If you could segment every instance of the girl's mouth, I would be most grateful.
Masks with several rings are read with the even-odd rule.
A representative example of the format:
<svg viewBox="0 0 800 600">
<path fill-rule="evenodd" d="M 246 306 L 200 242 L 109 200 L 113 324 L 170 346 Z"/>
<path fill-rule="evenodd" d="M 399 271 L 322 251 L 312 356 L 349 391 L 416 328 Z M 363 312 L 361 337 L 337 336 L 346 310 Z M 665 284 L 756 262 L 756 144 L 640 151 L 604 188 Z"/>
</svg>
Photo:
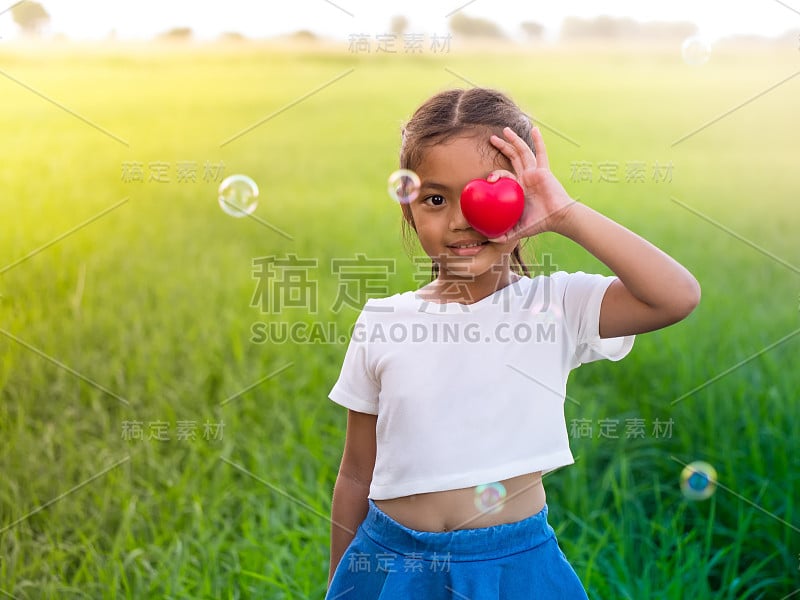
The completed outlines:
<svg viewBox="0 0 800 600">
<path fill-rule="evenodd" d="M 489 244 L 488 240 L 483 242 L 478 242 L 460 243 L 447 246 L 456 256 L 473 256 L 481 252 L 484 247 Z"/>
</svg>

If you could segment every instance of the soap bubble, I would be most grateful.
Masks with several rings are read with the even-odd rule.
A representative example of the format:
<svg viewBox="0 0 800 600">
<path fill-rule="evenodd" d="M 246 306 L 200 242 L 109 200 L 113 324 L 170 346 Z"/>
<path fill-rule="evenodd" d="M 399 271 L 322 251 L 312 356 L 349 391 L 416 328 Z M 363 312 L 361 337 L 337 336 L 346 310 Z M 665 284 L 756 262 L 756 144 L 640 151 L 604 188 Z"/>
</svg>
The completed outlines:
<svg viewBox="0 0 800 600">
<path fill-rule="evenodd" d="M 395 201 L 406 204 L 412 202 L 419 194 L 421 184 L 419 176 L 413 171 L 406 169 L 399 169 L 390 175 L 388 181 L 388 190 L 389 194 Z"/>
<path fill-rule="evenodd" d="M 239 174 L 235 174 L 224 179 L 221 183 L 218 190 L 218 201 L 220 206 L 224 212 L 231 216 L 239 218 L 252 214 L 255 210 L 258 204 L 258 200 L 259 190 L 257 184 L 248 176 Z"/>
<path fill-rule="evenodd" d="M 684 62 L 691 66 L 699 66 L 704 64 L 709 60 L 711 51 L 711 46 L 709 42 L 703 38 L 698 36 L 694 36 L 686 39 L 683 43 L 681 48 L 681 52 Z"/>
<path fill-rule="evenodd" d="M 475 488 L 475 497 L 474 501 L 477 509 L 482 512 L 492 514 L 502 511 L 502 502 L 506 495 L 506 490 L 504 486 L 498 482 L 488 484 L 480 485 Z"/>
<path fill-rule="evenodd" d="M 686 498 L 692 500 L 704 500 L 709 498 L 715 492 L 717 485 L 717 472 L 713 466 L 703 461 L 696 461 L 687 465 L 683 470 L 681 474 L 681 491 Z"/>
</svg>

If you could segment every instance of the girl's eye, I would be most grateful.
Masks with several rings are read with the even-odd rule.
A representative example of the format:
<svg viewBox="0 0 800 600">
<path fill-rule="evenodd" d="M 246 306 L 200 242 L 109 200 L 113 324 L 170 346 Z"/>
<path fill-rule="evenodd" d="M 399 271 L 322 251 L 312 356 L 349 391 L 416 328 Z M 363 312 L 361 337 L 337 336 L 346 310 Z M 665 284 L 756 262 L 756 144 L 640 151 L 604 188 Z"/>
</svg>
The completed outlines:
<svg viewBox="0 0 800 600">
<path fill-rule="evenodd" d="M 441 206 L 445 203 L 445 198 L 440 195 L 433 195 L 424 199 L 424 202 L 428 202 L 433 206 Z"/>
</svg>

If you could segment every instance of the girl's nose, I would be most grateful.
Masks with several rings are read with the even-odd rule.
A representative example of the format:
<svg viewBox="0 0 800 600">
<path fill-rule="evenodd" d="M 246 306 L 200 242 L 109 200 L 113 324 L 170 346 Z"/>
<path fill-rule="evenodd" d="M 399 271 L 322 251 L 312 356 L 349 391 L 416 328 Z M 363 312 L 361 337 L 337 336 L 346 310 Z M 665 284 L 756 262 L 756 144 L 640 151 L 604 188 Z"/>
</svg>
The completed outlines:
<svg viewBox="0 0 800 600">
<path fill-rule="evenodd" d="M 469 229 L 471 226 L 462 213 L 459 199 L 451 204 L 450 217 L 450 221 L 449 225 L 451 230 Z"/>
</svg>

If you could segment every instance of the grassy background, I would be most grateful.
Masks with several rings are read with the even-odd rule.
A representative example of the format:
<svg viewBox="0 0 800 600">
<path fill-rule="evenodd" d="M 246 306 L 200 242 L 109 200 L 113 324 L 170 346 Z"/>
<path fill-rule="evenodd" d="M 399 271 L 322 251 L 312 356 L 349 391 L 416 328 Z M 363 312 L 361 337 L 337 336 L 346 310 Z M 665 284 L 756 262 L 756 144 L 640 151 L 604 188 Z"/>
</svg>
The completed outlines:
<svg viewBox="0 0 800 600">
<path fill-rule="evenodd" d="M 797 230 L 799 76 L 674 146 L 673 142 L 799 70 L 796 47 L 719 49 L 702 68 L 684 65 L 678 49 L 592 48 L 392 56 L 246 46 L 237 47 L 0 48 L 0 132 L 0 510 L 0 593 L 19 598 L 321 598 L 328 578 L 330 497 L 342 450 L 347 411 L 327 399 L 347 344 L 257 344 L 250 342 L 252 322 L 334 321 L 345 332 L 359 313 L 354 306 L 332 311 L 338 285 L 329 261 L 362 254 L 396 260 L 396 272 L 385 283 L 388 294 L 418 286 L 411 258 L 403 251 L 398 208 L 386 197 L 386 176 L 396 168 L 399 125 L 431 93 L 470 81 L 505 90 L 542 124 L 553 170 L 574 196 L 647 238 L 685 264 L 703 285 L 703 302 L 688 321 L 641 337 L 624 362 L 587 364 L 572 375 L 569 391 L 582 405 L 567 404 L 567 419 L 591 419 L 594 435 L 571 439 L 577 463 L 546 478 L 552 525 L 592 598 L 781 598 L 800 588 L 798 335 L 761 352 L 800 327 L 800 247 Z M 252 258 L 293 254 L 319 261 L 308 273 L 316 285 L 317 315 L 294 307 L 270 315 L 253 306 Z M 256 215 L 293 236 L 290 241 L 253 219 L 231 219 L 216 205 L 217 180 L 203 181 L 205 161 L 254 177 L 262 190 Z M 549 252 L 560 269 L 609 272 L 581 248 L 552 234 L 527 244 L 529 259 Z M 678 485 L 682 463 L 705 459 L 716 467 L 723 488 L 705 503 L 684 500 Z M 170 164 L 169 183 L 122 181 L 122 165 L 132 161 Z M 342 79 L 222 147 L 222 142 L 352 68 Z M 122 205 L 14 267 L 27 254 L 126 198 Z M 789 268 L 690 212 L 683 203 L 794 266 Z M 625 418 L 645 419 L 647 436 L 628 440 L 622 433 Z M 624 183 L 625 163 L 646 162 L 646 182 Z M 197 162 L 197 182 L 176 182 L 177 161 Z M 620 183 L 598 182 L 600 162 L 618 163 Z M 575 161 L 592 163 L 593 182 L 572 181 Z M 598 437 L 600 419 L 619 420 L 618 439 Z M 20 85 L 34 89 L 128 144 L 119 142 Z M 176 440 L 179 420 L 196 423 L 196 440 Z M 124 439 L 125 422 L 141 421 L 145 440 Z M 149 424 L 166 422 L 169 441 L 148 440 Z M 671 181 L 653 181 L 654 162 L 673 165 Z M 653 420 L 673 420 L 672 437 L 653 436 Z M 756 357 L 673 405 L 673 401 L 759 352 Z M 221 439 L 204 439 L 204 423 L 224 423 Z M 282 371 L 221 406 L 223 401 L 284 366 Z"/>
</svg>

